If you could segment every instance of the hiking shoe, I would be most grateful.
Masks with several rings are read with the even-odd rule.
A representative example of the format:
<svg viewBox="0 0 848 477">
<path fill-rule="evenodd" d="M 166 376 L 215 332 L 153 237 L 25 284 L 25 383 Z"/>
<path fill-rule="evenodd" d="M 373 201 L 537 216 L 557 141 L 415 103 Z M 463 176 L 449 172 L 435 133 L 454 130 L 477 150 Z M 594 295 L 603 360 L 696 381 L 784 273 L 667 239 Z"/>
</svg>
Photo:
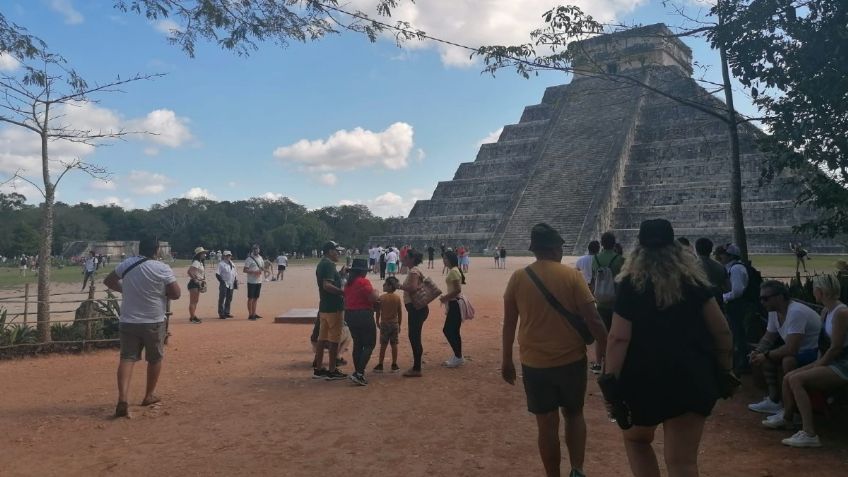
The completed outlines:
<svg viewBox="0 0 848 477">
<path fill-rule="evenodd" d="M 445 365 L 443 366 L 450 368 L 455 368 L 463 365 L 465 362 L 464 358 L 456 357 L 457 356 L 453 356 L 442 364 Z"/>
<path fill-rule="evenodd" d="M 347 377 L 348 376 L 337 369 L 335 371 L 329 372 L 324 376 L 325 380 L 331 381 L 332 380 L 339 380 L 347 378 Z"/>
<path fill-rule="evenodd" d="M 202 323 L 201 319 L 200 319 L 196 317 L 190 317 L 189 321 L 194 324 L 198 324 Z"/>
<path fill-rule="evenodd" d="M 819 437 L 816 435 L 808 435 L 805 431 L 801 430 L 797 432 L 797 433 L 790 437 L 782 440 L 783 444 L 788 446 L 801 448 L 806 447 L 821 447 L 821 443 Z"/>
<path fill-rule="evenodd" d="M 383 364 L 377 364 L 373 369 L 374 372 L 378 373 L 382 373 L 384 370 Z"/>
<path fill-rule="evenodd" d="M 398 365 L 396 364 L 392 364 L 391 367 L 391 371 L 394 372 L 398 372 L 400 369 Z"/>
<path fill-rule="evenodd" d="M 602 365 L 599 363 L 591 363 L 590 368 L 591 372 L 596 375 L 600 374 L 602 370 Z"/>
<path fill-rule="evenodd" d="M 319 369 L 314 369 L 313 372 L 312 379 L 325 379 L 328 373 L 327 369 L 323 368 Z"/>
<path fill-rule="evenodd" d="M 776 414 L 783 410 L 781 403 L 776 402 L 772 401 L 769 397 L 765 397 L 763 400 L 757 403 L 753 403 L 748 405 L 748 409 L 755 412 L 766 414 Z"/>
<path fill-rule="evenodd" d="M 795 429 L 798 427 L 792 422 L 787 422 L 783 411 L 781 411 L 776 414 L 768 416 L 766 419 L 761 422 L 764 427 L 771 429 Z"/>
</svg>

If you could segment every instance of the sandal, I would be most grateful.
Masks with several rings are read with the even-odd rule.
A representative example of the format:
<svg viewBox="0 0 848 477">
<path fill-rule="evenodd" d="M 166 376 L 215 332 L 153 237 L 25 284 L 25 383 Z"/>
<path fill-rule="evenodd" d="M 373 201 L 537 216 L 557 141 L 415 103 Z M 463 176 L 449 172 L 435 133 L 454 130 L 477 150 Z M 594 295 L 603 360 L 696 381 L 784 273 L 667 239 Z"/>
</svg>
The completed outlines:
<svg viewBox="0 0 848 477">
<path fill-rule="evenodd" d="M 116 408 L 114 416 L 116 418 L 124 417 L 128 417 L 128 403 L 126 402 L 118 402 Z"/>
<path fill-rule="evenodd" d="M 149 406 L 153 404 L 159 403 L 161 400 L 158 396 L 154 395 L 149 398 L 150 399 L 146 398 L 144 399 L 141 404 L 143 406 Z"/>
</svg>

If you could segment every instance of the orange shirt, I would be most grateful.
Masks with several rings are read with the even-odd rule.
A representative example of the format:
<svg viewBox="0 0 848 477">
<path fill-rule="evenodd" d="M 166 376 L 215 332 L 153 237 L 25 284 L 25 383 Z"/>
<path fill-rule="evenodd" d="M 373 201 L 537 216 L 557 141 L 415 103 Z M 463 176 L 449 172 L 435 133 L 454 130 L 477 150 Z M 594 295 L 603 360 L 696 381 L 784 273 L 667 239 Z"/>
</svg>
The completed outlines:
<svg viewBox="0 0 848 477">
<path fill-rule="evenodd" d="M 380 302 L 379 319 L 380 323 L 399 323 L 402 311 L 403 304 L 401 298 L 395 293 L 384 293 L 380 298 Z"/>
<path fill-rule="evenodd" d="M 548 302 L 524 270 L 520 269 L 513 273 L 504 295 L 505 302 L 514 305 L 519 312 L 518 343 L 521 363 L 534 368 L 546 368 L 562 366 L 579 361 L 586 356 L 586 346 L 580 334 L 569 325 L 565 317 L 558 313 Z M 579 306 L 594 302 L 594 298 L 581 273 L 571 267 L 552 261 L 537 261 L 529 265 L 549 290 L 566 309 L 578 315 Z"/>
</svg>

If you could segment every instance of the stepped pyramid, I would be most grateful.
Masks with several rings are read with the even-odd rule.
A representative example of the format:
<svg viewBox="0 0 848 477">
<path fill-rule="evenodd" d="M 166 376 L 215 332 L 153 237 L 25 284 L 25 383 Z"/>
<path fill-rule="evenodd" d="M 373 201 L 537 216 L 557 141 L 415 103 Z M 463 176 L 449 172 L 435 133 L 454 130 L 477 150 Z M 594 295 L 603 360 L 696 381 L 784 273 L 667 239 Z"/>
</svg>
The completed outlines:
<svg viewBox="0 0 848 477">
<path fill-rule="evenodd" d="M 694 238 L 706 236 L 718 243 L 733 241 L 730 211 L 730 151 L 726 125 L 720 119 L 672 99 L 668 95 L 721 111 L 725 105 L 692 79 L 692 51 L 661 23 L 577 42 L 571 45 L 579 54 L 573 68 L 581 73 L 569 84 L 547 88 L 540 104 L 526 107 L 518 124 L 506 125 L 497 142 L 482 145 L 474 161 L 460 164 L 452 180 L 439 182 L 431 199 L 418 201 L 407 218 L 397 223 L 387 236 L 371 238 L 374 244 L 463 244 L 475 251 L 501 246 L 513 251 L 527 250 L 531 226 L 545 221 L 559 230 L 566 242 L 565 251 L 582 255 L 588 242 L 611 229 L 625 246 L 634 243 L 641 220 L 660 217 L 670 219 L 679 235 Z M 787 175 L 761 187 L 759 181 L 764 158 L 757 150 L 754 139 L 763 133 L 747 123 L 739 126 L 743 181 L 743 204 L 750 251 L 787 253 L 790 241 L 798 240 L 791 227 L 802 223 L 811 211 L 794 205 L 799 186 Z M 804 246 L 820 251 L 839 251 L 834 243 L 804 240 Z M 598 75 L 599 71 L 632 77 L 640 83 Z"/>
</svg>

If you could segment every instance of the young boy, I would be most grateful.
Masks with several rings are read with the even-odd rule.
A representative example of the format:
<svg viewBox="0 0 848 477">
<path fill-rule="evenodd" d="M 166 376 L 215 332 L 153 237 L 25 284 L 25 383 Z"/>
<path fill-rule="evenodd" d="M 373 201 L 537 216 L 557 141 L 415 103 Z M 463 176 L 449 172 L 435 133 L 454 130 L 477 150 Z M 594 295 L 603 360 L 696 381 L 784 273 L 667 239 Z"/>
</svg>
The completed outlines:
<svg viewBox="0 0 848 477">
<path fill-rule="evenodd" d="M 394 277 L 390 277 L 385 280 L 383 287 L 384 294 L 380 298 L 376 314 L 376 324 L 380 331 L 380 346 L 379 363 L 374 369 L 375 372 L 382 372 L 387 346 L 391 343 L 392 360 L 391 371 L 396 373 L 399 369 L 397 362 L 397 351 L 398 339 L 402 317 L 403 303 L 401 299 L 395 292 L 399 287 L 399 280 Z"/>
</svg>

